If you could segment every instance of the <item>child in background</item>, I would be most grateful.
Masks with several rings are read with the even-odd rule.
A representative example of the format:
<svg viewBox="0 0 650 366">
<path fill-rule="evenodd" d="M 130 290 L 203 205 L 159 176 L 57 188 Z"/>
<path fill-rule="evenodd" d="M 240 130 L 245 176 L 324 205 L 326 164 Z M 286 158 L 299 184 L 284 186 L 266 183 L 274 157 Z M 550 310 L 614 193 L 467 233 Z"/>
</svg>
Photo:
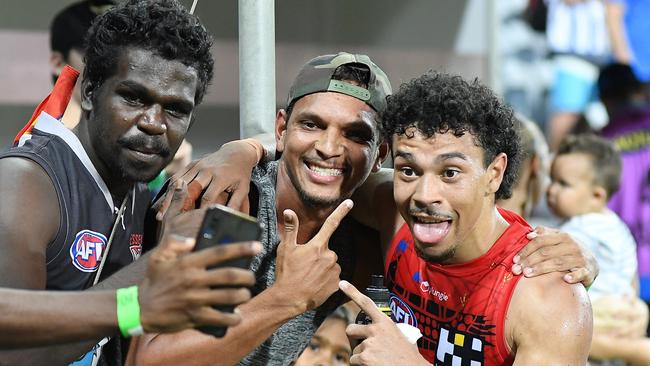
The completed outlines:
<svg viewBox="0 0 650 366">
<path fill-rule="evenodd" d="M 589 247 L 596 257 L 600 266 L 600 273 L 589 292 L 592 302 L 607 294 L 629 295 L 637 294 L 632 285 L 635 279 L 637 266 L 636 257 L 636 244 L 628 228 L 616 214 L 607 208 L 608 199 L 618 190 L 621 168 L 621 159 L 619 153 L 611 142 L 594 135 L 571 135 L 562 141 L 551 167 L 551 184 L 548 189 L 547 197 L 549 206 L 554 214 L 567 221 L 562 225 L 561 229 L 572 235 Z"/>
<path fill-rule="evenodd" d="M 329 315 L 321 325 L 311 339 L 307 347 L 298 358 L 293 365 L 296 366 L 350 366 L 349 360 L 351 356 L 353 345 L 347 336 L 345 330 L 349 324 L 353 324 L 358 310 L 354 304 L 346 304 L 338 307 L 336 311 Z"/>
<path fill-rule="evenodd" d="M 648 364 L 650 357 L 650 351 L 641 349 L 648 346 L 648 339 L 638 335 L 632 339 L 618 335 L 621 330 L 611 329 L 611 322 L 604 321 L 599 325 L 597 313 L 599 301 L 606 302 L 613 298 L 622 296 L 637 297 L 637 291 L 635 287 L 637 270 L 636 243 L 625 223 L 613 212 L 607 208 L 607 203 L 612 194 L 618 190 L 621 170 L 621 161 L 620 154 L 612 143 L 598 136 L 587 134 L 569 136 L 561 142 L 551 168 L 551 183 L 547 192 L 548 205 L 553 213 L 565 220 L 561 229 L 586 245 L 597 258 L 600 268 L 600 274 L 588 292 L 594 309 L 594 340 L 590 354 L 590 358 L 602 360 L 612 358 L 624 359 L 631 364 Z M 615 353 L 609 351 L 610 346 L 620 341 L 625 344 L 630 352 L 622 352 L 620 347 Z M 604 365 L 614 365 L 618 363 L 600 363 Z"/>
</svg>

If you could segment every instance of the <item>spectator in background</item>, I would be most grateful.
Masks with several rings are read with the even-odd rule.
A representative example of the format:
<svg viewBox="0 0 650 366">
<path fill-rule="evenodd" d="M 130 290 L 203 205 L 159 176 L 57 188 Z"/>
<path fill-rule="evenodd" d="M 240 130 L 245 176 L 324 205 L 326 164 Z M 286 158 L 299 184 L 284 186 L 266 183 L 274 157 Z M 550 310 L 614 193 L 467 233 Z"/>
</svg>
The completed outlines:
<svg viewBox="0 0 650 366">
<path fill-rule="evenodd" d="M 635 75 L 641 82 L 645 84 L 647 89 L 650 82 L 650 44 L 647 37 L 650 32 L 650 22 L 647 21 L 650 16 L 650 2 L 646 0 L 606 0 L 607 16 L 607 23 L 612 46 L 612 52 L 615 60 L 620 63 L 631 65 Z"/>
<path fill-rule="evenodd" d="M 621 158 L 614 145 L 610 142 L 595 135 L 570 135 L 561 142 L 551 170 L 551 184 L 548 190 L 548 203 L 554 213 L 567 220 L 560 228 L 565 231 L 587 246 L 595 254 L 601 269 L 600 274 L 588 292 L 595 309 L 600 301 L 610 295 L 614 299 L 637 296 L 636 281 L 637 266 L 636 255 L 636 244 L 627 226 L 615 213 L 607 209 L 607 203 L 612 194 L 618 190 L 621 170 Z M 646 365 L 650 362 L 650 341 L 641 334 L 634 337 L 615 337 L 610 333 L 621 330 L 608 328 L 608 332 L 599 327 L 602 319 L 594 318 L 594 340 L 591 357 L 602 359 L 604 353 L 608 358 L 623 359 L 627 362 Z M 629 345 L 625 348 L 614 348 L 607 353 L 602 350 L 611 342 L 604 342 L 602 337 L 614 338 Z"/>
<path fill-rule="evenodd" d="M 602 138 L 592 135 L 570 135 L 561 142 L 551 169 L 551 184 L 548 189 L 548 202 L 553 213 L 565 220 L 562 228 L 588 246 L 597 257 L 601 268 L 601 273 L 590 289 L 590 297 L 594 300 L 614 291 L 621 295 L 633 295 L 637 292 L 633 287 L 636 271 L 636 243 L 625 223 L 613 212 L 607 209 L 607 203 L 612 194 L 618 190 L 621 170 L 621 159 L 613 144 Z"/>
<path fill-rule="evenodd" d="M 324 321 L 311 339 L 307 347 L 298 358 L 293 366 L 350 366 L 349 360 L 352 352 L 352 346 L 350 340 L 347 336 L 345 331 L 348 325 L 354 323 L 355 319 L 355 315 L 349 308 L 352 304 L 339 306 L 331 315 L 329 315 Z"/>
<path fill-rule="evenodd" d="M 637 255 L 639 268 L 640 296 L 645 302 L 650 302 L 650 193 L 650 124 L 650 108 L 641 83 L 635 76 L 630 65 L 614 64 L 603 69 L 598 80 L 599 93 L 609 115 L 609 124 L 601 130 L 602 136 L 612 140 L 621 152 L 622 162 L 621 185 L 620 190 L 611 197 L 608 207 L 617 213 L 630 229 L 637 243 Z"/>
<path fill-rule="evenodd" d="M 555 151 L 563 137 L 570 131 L 586 108 L 589 103 L 596 100 L 595 87 L 599 69 L 609 56 L 609 46 L 605 16 L 605 6 L 601 0 L 548 0 L 547 37 L 549 51 L 553 54 L 554 80 L 550 93 L 551 113 L 549 128 L 549 142 L 551 149 Z"/>
<path fill-rule="evenodd" d="M 53 83 L 55 82 L 65 65 L 70 65 L 82 74 L 84 69 L 84 40 L 89 28 L 96 17 L 107 10 L 115 4 L 115 0 L 86 0 L 70 5 L 57 14 L 50 25 L 50 61 Z M 80 90 L 81 78 L 79 78 L 70 101 L 61 122 L 67 127 L 72 128 L 78 124 L 81 116 L 81 95 Z"/>
<path fill-rule="evenodd" d="M 540 202 L 546 189 L 548 182 L 548 174 L 550 159 L 548 146 L 542 132 L 537 125 L 533 122 L 520 115 L 516 114 L 515 117 L 517 121 L 517 131 L 521 141 L 523 154 L 521 163 L 515 184 L 512 191 L 512 196 L 508 199 L 497 200 L 497 204 L 502 207 L 514 212 L 527 219 L 531 216 L 533 210 Z"/>
<path fill-rule="evenodd" d="M 624 357 L 631 361 L 636 357 L 643 357 L 641 353 L 637 352 L 641 343 L 649 341 L 640 340 L 636 343 L 625 343 L 625 338 L 630 337 L 640 339 L 645 333 L 648 320 L 648 310 L 646 304 L 636 297 L 607 296 L 593 304 L 594 326 L 600 334 L 595 336 L 591 353 L 592 357 L 599 359 L 607 359 L 619 357 L 621 350 L 628 355 Z M 546 202 L 545 197 L 539 197 L 538 192 L 546 192 L 549 166 L 548 161 L 548 147 L 543 136 L 535 124 L 520 116 L 516 116 L 520 123 L 519 130 L 524 155 L 517 181 L 513 189 L 513 194 L 511 198 L 498 201 L 498 205 L 518 213 L 527 219 L 531 220 L 529 208 L 536 207 L 533 219 L 540 220 L 540 208 L 548 209 L 545 204 L 541 205 L 539 201 Z M 614 81 L 622 81 L 620 77 Z M 611 337 L 612 333 L 618 337 Z"/>
</svg>

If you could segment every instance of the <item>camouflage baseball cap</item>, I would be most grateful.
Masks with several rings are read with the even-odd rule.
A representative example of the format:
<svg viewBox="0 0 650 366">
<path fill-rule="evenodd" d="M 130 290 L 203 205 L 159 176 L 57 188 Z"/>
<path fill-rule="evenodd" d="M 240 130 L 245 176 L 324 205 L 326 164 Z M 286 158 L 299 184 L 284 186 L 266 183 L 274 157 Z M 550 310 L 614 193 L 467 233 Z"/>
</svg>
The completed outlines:
<svg viewBox="0 0 650 366">
<path fill-rule="evenodd" d="M 392 93 L 390 82 L 385 73 L 365 55 L 340 52 L 341 53 L 319 56 L 309 61 L 304 65 L 290 88 L 287 102 L 287 106 L 297 99 L 309 94 L 328 91 L 337 92 L 352 96 L 365 102 L 376 111 L 383 111 L 386 107 L 386 96 Z M 347 64 L 361 64 L 367 66 L 370 71 L 370 76 L 367 89 L 352 84 L 344 81 L 331 79 L 335 70 L 340 66 Z"/>
</svg>

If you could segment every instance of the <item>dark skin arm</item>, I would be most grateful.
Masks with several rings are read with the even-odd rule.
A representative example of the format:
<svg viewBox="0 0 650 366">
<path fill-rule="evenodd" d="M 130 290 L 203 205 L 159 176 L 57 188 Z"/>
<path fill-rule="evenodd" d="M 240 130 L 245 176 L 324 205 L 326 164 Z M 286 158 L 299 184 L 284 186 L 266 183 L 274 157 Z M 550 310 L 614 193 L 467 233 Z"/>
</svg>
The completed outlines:
<svg viewBox="0 0 650 366">
<path fill-rule="evenodd" d="M 236 305 L 250 298 L 250 292 L 244 288 L 215 288 L 210 286 L 251 286 L 255 279 L 251 271 L 234 268 L 221 268 L 209 270 L 205 268 L 236 257 L 254 255 L 260 251 L 260 243 L 241 243 L 204 249 L 195 253 L 188 253 L 193 249 L 194 240 L 169 234 L 154 251 L 148 261 L 147 275 L 139 288 L 139 300 L 141 311 L 141 322 L 145 332 L 170 332 L 199 325 L 232 326 L 242 321 L 238 313 L 224 313 L 214 310 L 211 305 L 231 304 Z M 0 289 L 0 348 L 13 348 L 64 343 L 94 338 L 118 333 L 115 290 L 107 290 L 80 292 L 66 292 Z M 75 326 L 82 320 L 85 327 Z"/>
<path fill-rule="evenodd" d="M 86 341 L 61 345 L 6 351 L 0 352 L 1 365 L 62 365 L 70 363 L 93 348 L 103 336 L 96 336 L 90 341 Z M 146 271 L 146 260 L 150 257 L 151 253 L 142 257 L 138 260 L 87 291 L 114 289 L 131 286 L 140 282 Z M 75 319 L 73 323 L 67 324 L 73 328 L 69 330 L 74 333 L 83 332 L 82 328 L 86 326 L 84 322 Z M 50 319 L 49 313 L 46 313 L 47 319 Z"/>
<path fill-rule="evenodd" d="M 46 268 L 45 259 L 47 246 L 54 239 L 60 223 L 58 200 L 52 181 L 41 167 L 30 160 L 19 158 L 0 158 L 0 194 L 3 198 L 3 207 L 0 211 L 0 230 L 3 234 L 0 238 L 0 287 L 40 290 L 45 289 L 46 279 Z M 93 341 L 61 346 L 0 352 L 0 358 L 6 365 L 40 365 L 65 364 L 75 359 L 93 347 L 100 337 Z M 134 284 L 143 277 L 146 268 L 144 260 L 131 265 L 128 271 L 104 281 L 97 289 L 113 289 Z M 86 325 L 82 322 L 77 321 L 72 323 L 78 327 L 74 332 L 81 332 Z"/>
<path fill-rule="evenodd" d="M 0 194 L 3 198 L 2 209 L 0 213 L 0 267 L 0 286 L 5 287 L 37 289 L 44 289 L 46 280 L 45 250 L 47 246 L 54 238 L 59 227 L 60 217 L 56 192 L 50 179 L 41 167 L 29 160 L 17 158 L 0 159 Z"/>
<path fill-rule="evenodd" d="M 184 234 L 199 227 L 200 217 L 192 214 L 176 215 L 186 195 L 186 186 L 174 190 L 170 215 L 163 237 L 163 245 L 141 259 L 96 286 L 91 290 L 111 289 L 112 290 L 71 293 L 1 289 L 0 345 L 11 347 L 55 343 L 96 338 L 92 341 L 61 346 L 0 352 L 1 365 L 41 365 L 66 364 L 91 349 L 103 334 L 116 334 L 115 295 L 114 289 L 140 283 L 139 297 L 142 326 L 149 331 L 172 331 L 203 324 L 232 326 L 240 321 L 240 315 L 219 313 L 207 305 L 214 304 L 238 304 L 250 298 L 249 290 L 240 288 L 214 289 L 209 287 L 220 285 L 250 286 L 254 281 L 253 272 L 237 269 L 224 268 L 207 271 L 206 267 L 237 256 L 254 254 L 260 250 L 249 243 L 234 245 L 223 248 L 211 248 L 197 253 L 187 254 L 193 246 L 193 239 L 188 243 L 175 234 Z M 0 193 L 6 196 L 0 215 L 0 228 L 3 233 L 0 243 L 0 275 L 2 286 L 41 290 L 45 287 L 45 250 L 54 237 L 59 225 L 58 200 L 50 179 L 40 167 L 29 160 L 17 158 L 0 159 Z"/>
<path fill-rule="evenodd" d="M 43 169 L 30 160 L 18 158 L 0 158 L 0 194 L 3 198 L 3 207 L 0 211 L 0 230 L 3 234 L 0 238 L 0 287 L 44 290 L 46 282 L 46 268 L 45 259 L 47 246 L 55 237 L 60 221 L 57 196 L 52 182 Z M 23 351 L 6 351 L 0 353 L 0 357 L 5 365 L 33 364 L 31 365 L 63 364 L 77 357 L 86 350 L 91 349 L 93 342 L 54 348 L 31 349 Z M 78 327 L 83 327 L 83 323 L 77 321 Z"/>
<path fill-rule="evenodd" d="M 118 332 L 117 325 L 115 291 L 108 290 L 91 292 L 63 292 L 5 289 L 0 289 L 0 329 L 0 349 L 42 345 L 91 339 Z M 84 319 L 84 327 L 78 327 L 79 319 Z"/>
</svg>

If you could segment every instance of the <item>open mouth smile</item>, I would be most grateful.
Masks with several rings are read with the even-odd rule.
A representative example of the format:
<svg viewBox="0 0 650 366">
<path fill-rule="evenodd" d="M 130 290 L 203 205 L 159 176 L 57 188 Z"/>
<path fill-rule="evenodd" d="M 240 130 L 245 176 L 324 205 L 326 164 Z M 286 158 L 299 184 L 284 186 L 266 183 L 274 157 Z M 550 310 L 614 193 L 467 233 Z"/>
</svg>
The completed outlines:
<svg viewBox="0 0 650 366">
<path fill-rule="evenodd" d="M 346 169 L 340 166 L 335 165 L 331 164 L 321 164 L 311 161 L 305 161 L 304 163 L 308 173 L 312 180 L 318 183 L 330 183 L 342 179 L 345 174 Z"/>
<path fill-rule="evenodd" d="M 341 169 L 329 168 L 323 168 L 313 165 L 309 165 L 308 163 L 308 168 L 313 172 L 319 175 L 326 176 L 339 176 L 343 175 L 343 170 Z"/>
<path fill-rule="evenodd" d="M 443 240 L 449 232 L 452 220 L 446 217 L 426 216 L 412 216 L 413 221 L 412 229 L 412 233 L 417 240 L 422 243 L 435 244 Z"/>
</svg>

